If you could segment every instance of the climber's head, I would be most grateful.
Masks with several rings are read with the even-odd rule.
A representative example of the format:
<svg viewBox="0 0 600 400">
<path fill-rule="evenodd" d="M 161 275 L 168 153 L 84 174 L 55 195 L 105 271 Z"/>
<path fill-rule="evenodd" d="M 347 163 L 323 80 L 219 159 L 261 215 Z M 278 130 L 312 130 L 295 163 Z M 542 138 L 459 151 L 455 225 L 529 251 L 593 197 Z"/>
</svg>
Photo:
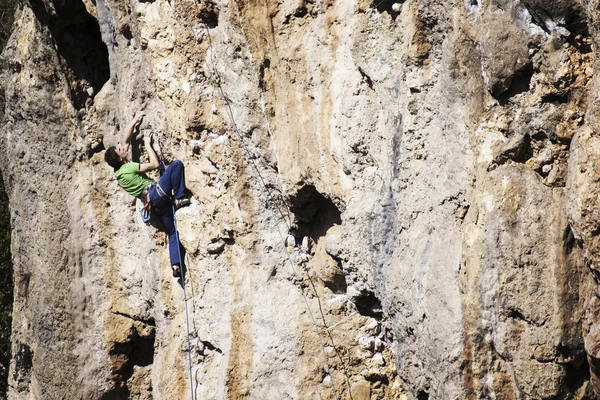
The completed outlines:
<svg viewBox="0 0 600 400">
<path fill-rule="evenodd" d="M 122 164 L 126 162 L 128 154 L 127 147 L 126 145 L 120 145 L 118 146 L 112 146 L 107 149 L 104 156 L 105 160 L 109 165 L 115 169 L 119 169 Z"/>
</svg>

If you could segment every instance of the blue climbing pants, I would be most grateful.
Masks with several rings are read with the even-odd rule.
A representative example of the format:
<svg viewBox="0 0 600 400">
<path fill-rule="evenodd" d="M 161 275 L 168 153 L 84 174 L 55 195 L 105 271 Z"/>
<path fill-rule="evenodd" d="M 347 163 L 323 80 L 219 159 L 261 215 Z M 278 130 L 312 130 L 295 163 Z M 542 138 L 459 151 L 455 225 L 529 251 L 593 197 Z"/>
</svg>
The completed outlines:
<svg viewBox="0 0 600 400">
<path fill-rule="evenodd" d="M 175 226 L 171 198 L 171 194 L 176 199 L 184 198 L 186 189 L 185 184 L 184 166 L 182 162 L 178 160 L 174 160 L 169 166 L 160 178 L 158 184 L 153 187 L 150 192 L 151 211 L 160 221 L 169 239 L 169 252 L 171 265 L 179 264 L 181 267 L 183 264 L 179 258 L 177 245 L 178 246 L 182 256 L 184 251 L 183 247 L 178 241 Z"/>
</svg>

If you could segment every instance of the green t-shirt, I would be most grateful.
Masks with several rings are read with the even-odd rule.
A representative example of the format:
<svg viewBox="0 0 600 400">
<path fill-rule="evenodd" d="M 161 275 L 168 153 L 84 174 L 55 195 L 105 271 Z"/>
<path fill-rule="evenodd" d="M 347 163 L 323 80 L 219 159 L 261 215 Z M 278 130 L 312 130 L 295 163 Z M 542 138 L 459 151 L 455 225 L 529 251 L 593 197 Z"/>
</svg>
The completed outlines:
<svg viewBox="0 0 600 400">
<path fill-rule="evenodd" d="M 149 184 L 153 183 L 154 181 L 146 176 L 146 175 L 139 172 L 140 163 L 130 162 L 121 166 L 115 173 L 116 178 L 120 186 L 128 193 L 135 197 L 139 197 L 144 188 Z"/>
</svg>

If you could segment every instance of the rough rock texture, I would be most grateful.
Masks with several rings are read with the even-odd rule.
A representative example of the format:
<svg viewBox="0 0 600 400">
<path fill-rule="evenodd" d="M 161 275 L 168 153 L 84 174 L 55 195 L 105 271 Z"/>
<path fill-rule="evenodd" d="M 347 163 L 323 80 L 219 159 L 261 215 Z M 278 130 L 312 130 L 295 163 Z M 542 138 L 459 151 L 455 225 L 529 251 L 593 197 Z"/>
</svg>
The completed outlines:
<svg viewBox="0 0 600 400">
<path fill-rule="evenodd" d="M 29 0 L 18 15 L 17 26 L 2 56 L 0 163 L 11 204 L 15 289 L 10 399 L 191 399 L 257 398 L 272 399 L 447 399 L 470 398 L 525 399 L 578 399 L 600 397 L 599 202 L 600 184 L 595 71 L 600 5 L 596 0 L 338 1 L 197 1 Z M 136 110 L 148 113 L 141 128 L 155 131 L 166 158 L 184 160 L 193 205 L 176 213 L 187 255 L 187 298 L 169 271 L 165 235 L 140 222 L 134 201 L 119 188 L 103 158 L 103 150 L 116 142 Z M 191 382 L 187 354 L 186 303 L 189 310 Z M 132 157 L 145 157 L 138 141 Z"/>
</svg>

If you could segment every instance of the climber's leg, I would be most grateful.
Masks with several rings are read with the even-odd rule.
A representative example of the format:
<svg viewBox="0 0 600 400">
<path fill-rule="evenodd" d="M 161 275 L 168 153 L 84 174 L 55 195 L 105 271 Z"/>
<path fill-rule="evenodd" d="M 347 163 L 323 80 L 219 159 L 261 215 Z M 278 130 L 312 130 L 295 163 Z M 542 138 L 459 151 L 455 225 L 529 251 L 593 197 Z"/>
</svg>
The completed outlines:
<svg viewBox="0 0 600 400">
<path fill-rule="evenodd" d="M 161 221 L 163 225 L 168 236 L 169 244 L 169 253 L 171 265 L 174 266 L 178 265 L 180 269 L 182 264 L 183 264 L 179 258 L 179 254 L 183 255 L 184 250 L 182 245 L 178 240 L 178 236 L 174 224 L 172 211 L 168 211 L 165 215 L 161 216 Z"/>
<path fill-rule="evenodd" d="M 175 227 L 174 218 L 171 206 L 169 200 L 161 197 L 156 188 L 153 188 L 150 193 L 150 196 L 152 204 L 152 213 L 159 218 L 165 232 L 167 233 L 169 241 L 169 253 L 171 266 L 177 266 L 181 267 L 182 263 L 179 257 L 180 253 L 183 258 L 184 251 L 183 247 L 178 240 L 178 236 Z M 179 244 L 179 252 L 177 247 Z"/>
<path fill-rule="evenodd" d="M 174 160 L 168 167 L 161 177 L 159 181 L 160 188 L 168 195 L 173 194 L 175 199 L 181 199 L 185 197 L 186 186 L 185 185 L 185 179 L 184 166 L 182 162 L 178 160 Z"/>
</svg>

